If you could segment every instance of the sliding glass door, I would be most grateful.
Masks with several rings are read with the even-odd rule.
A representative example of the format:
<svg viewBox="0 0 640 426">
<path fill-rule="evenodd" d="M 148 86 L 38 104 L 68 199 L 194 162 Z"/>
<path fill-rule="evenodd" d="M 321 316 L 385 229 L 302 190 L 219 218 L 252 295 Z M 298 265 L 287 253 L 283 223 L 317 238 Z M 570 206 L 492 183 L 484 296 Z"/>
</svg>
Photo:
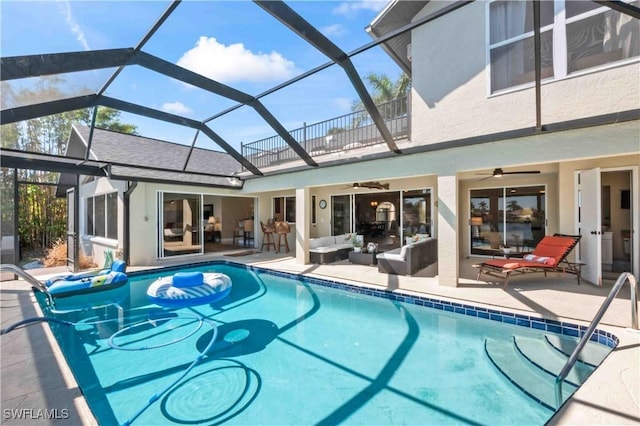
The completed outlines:
<svg viewBox="0 0 640 426">
<path fill-rule="evenodd" d="M 433 235 L 431 219 L 431 194 L 429 189 L 408 191 L 403 193 L 403 213 L 402 217 L 403 235 L 405 238 L 414 236 L 417 234 L 426 234 Z"/>
<path fill-rule="evenodd" d="M 351 232 L 351 196 L 349 195 L 331 196 L 332 220 L 331 225 L 332 235 L 338 235 Z"/>
<path fill-rule="evenodd" d="M 202 196 L 198 194 L 192 194 L 160 192 L 158 197 L 159 211 L 159 234 L 158 257 L 168 257 L 187 254 L 202 253 L 203 249 L 202 242 Z"/>
<path fill-rule="evenodd" d="M 471 217 L 470 222 L 471 254 L 482 255 L 493 255 L 505 248 L 509 248 L 513 255 L 519 255 L 532 251 L 546 233 L 546 202 L 544 186 L 530 186 L 526 187 L 507 187 L 471 190 L 470 197 L 470 205 Z"/>
</svg>

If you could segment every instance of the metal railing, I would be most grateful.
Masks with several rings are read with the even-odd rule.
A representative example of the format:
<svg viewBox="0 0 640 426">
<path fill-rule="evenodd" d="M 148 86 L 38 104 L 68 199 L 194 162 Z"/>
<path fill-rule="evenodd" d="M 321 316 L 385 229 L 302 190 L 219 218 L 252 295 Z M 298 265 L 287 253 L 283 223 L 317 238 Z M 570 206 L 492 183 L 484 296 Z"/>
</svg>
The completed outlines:
<svg viewBox="0 0 640 426">
<path fill-rule="evenodd" d="M 290 135 L 298 142 L 311 157 L 383 143 L 383 139 L 366 110 L 361 110 L 317 123 L 289 131 Z M 254 142 L 241 145 L 242 155 L 256 167 L 260 168 L 278 165 L 299 159 L 298 154 L 278 135 Z M 409 136 L 409 112 L 408 97 L 404 97 L 377 105 L 379 111 L 394 140 Z"/>
<path fill-rule="evenodd" d="M 0 264 L 0 272 L 8 271 L 14 273 L 22 278 L 38 290 L 45 294 L 50 298 L 50 294 L 46 286 L 40 281 L 28 273 L 22 268 L 16 265 L 12 264 Z"/>
<path fill-rule="evenodd" d="M 603 303 L 590 325 L 555 380 L 555 393 L 556 407 L 559 408 L 562 403 L 562 383 L 577 360 L 580 353 L 586 344 L 590 339 L 596 327 L 601 320 L 604 314 L 619 291 L 626 281 L 629 281 L 631 289 L 630 293 L 631 305 L 631 312 L 632 328 L 638 331 L 638 315 L 637 311 L 638 295 L 638 283 L 634 276 L 628 272 L 624 272 L 618 278 L 607 298 Z"/>
</svg>

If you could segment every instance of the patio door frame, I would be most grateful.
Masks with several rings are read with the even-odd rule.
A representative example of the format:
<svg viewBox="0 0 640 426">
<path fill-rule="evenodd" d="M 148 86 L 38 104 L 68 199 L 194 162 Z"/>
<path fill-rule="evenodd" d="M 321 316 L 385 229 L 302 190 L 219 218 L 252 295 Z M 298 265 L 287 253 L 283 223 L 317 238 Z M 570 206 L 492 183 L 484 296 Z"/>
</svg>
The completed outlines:
<svg viewBox="0 0 640 426">
<path fill-rule="evenodd" d="M 157 226 L 156 251 L 156 256 L 157 260 L 186 256 L 200 255 L 204 253 L 204 240 L 203 213 L 204 194 L 200 192 L 194 192 L 170 190 L 156 190 L 156 197 L 157 204 L 156 208 Z M 200 250 L 196 253 L 188 253 L 171 256 L 166 256 L 164 248 L 164 194 L 181 194 L 199 197 L 199 206 L 197 215 L 198 219 L 198 223 L 196 225 L 198 228 L 198 240 L 200 243 Z"/>
<path fill-rule="evenodd" d="M 630 212 L 631 222 L 630 247 L 631 251 L 630 256 L 630 272 L 636 276 L 640 273 L 640 239 L 638 233 L 640 226 L 640 189 L 638 184 L 640 166 L 620 166 L 622 167 L 599 168 L 580 170 L 574 172 L 575 211 L 574 213 L 575 233 L 584 236 L 584 232 L 590 232 L 596 229 L 581 229 L 580 191 L 591 190 L 595 190 L 600 194 L 602 187 L 591 188 L 579 187 L 579 175 L 589 170 L 599 170 L 599 175 L 609 172 L 624 171 L 630 172 L 630 186 L 631 195 Z M 600 253 L 599 258 L 588 259 L 584 252 L 584 238 L 582 238 L 577 250 L 578 261 L 585 263 L 594 262 L 601 267 L 602 261 L 601 250 L 595 251 Z M 584 274 L 582 276 L 587 280 L 593 282 L 597 285 L 602 285 L 601 272 L 594 282 Z M 600 223 L 596 228 L 601 231 Z M 601 206 L 597 206 L 598 212 Z"/>
</svg>

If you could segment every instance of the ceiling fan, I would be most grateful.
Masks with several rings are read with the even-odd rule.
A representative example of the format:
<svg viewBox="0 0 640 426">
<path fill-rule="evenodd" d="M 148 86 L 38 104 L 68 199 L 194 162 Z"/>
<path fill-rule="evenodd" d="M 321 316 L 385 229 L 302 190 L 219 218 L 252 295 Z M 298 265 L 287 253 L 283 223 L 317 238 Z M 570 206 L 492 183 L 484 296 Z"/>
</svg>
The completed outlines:
<svg viewBox="0 0 640 426">
<path fill-rule="evenodd" d="M 480 180 L 483 180 L 491 178 L 498 178 L 502 177 L 506 175 L 527 174 L 540 174 L 539 170 L 517 171 L 510 172 L 506 172 L 501 168 L 497 168 L 493 170 L 493 171 L 490 175 L 485 178 Z"/>
<path fill-rule="evenodd" d="M 353 183 L 350 187 L 355 188 L 361 188 L 376 189 L 383 190 L 381 189 L 388 190 L 389 188 L 389 183 L 387 183 L 383 184 L 377 181 L 376 182 L 370 181 L 366 182 L 357 182 Z"/>
</svg>

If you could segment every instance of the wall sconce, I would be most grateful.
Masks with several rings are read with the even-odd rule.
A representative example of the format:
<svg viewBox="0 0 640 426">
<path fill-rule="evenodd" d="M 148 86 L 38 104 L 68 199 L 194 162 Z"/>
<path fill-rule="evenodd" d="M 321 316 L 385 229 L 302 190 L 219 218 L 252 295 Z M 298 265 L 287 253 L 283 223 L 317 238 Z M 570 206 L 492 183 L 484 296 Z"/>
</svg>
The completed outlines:
<svg viewBox="0 0 640 426">
<path fill-rule="evenodd" d="M 373 209 L 376 209 L 378 205 L 378 202 L 376 201 L 371 201 L 370 204 Z"/>
</svg>

